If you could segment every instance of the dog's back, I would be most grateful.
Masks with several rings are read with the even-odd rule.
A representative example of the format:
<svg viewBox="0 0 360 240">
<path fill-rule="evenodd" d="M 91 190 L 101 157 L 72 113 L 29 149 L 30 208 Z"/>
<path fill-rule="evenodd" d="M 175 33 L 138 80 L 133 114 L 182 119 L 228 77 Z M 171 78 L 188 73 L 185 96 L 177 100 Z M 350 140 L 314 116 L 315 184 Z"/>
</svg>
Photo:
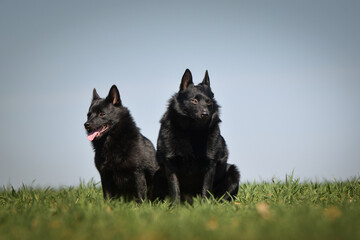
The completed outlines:
<svg viewBox="0 0 360 240">
<path fill-rule="evenodd" d="M 123 106 L 121 102 L 119 93 L 115 85 L 110 90 L 108 97 L 104 99 L 100 98 L 94 88 L 93 98 L 88 115 L 88 120 L 85 124 L 85 127 L 88 132 L 88 138 L 92 143 L 95 153 L 95 164 L 100 174 L 103 192 L 105 198 L 124 197 L 127 199 L 137 199 L 140 201 L 148 197 L 151 193 L 153 184 L 152 180 L 155 173 L 159 168 L 155 159 L 155 150 L 151 142 L 141 134 L 134 121 L 128 109 Z"/>
</svg>

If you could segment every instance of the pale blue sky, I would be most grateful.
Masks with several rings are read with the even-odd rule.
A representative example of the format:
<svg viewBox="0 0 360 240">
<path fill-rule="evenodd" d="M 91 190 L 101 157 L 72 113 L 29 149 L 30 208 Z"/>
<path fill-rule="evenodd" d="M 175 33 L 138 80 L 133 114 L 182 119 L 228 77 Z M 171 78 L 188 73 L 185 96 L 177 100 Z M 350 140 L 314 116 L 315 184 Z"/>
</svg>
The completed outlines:
<svg viewBox="0 0 360 240">
<path fill-rule="evenodd" d="M 0 105 L 1 109 L 0 168 L 0 186 L 10 184 L 18 186 L 23 183 L 44 186 L 78 185 L 80 179 L 100 181 L 93 160 L 93 151 L 83 128 L 94 87 L 105 97 L 112 84 L 117 84 L 124 105 L 128 107 L 142 132 L 156 145 L 160 119 L 166 108 L 167 101 L 178 89 L 181 77 L 187 67 L 191 70 L 196 83 L 202 80 L 205 70 L 209 71 L 212 88 L 221 107 L 221 131 L 227 142 L 230 153 L 229 162 L 237 164 L 242 174 L 241 181 L 268 180 L 274 177 L 282 179 L 295 169 L 295 175 L 303 180 L 346 179 L 360 174 L 360 1 L 302 1 L 100 1 L 22 1 L 5 0 L 0 2 Z"/>
</svg>

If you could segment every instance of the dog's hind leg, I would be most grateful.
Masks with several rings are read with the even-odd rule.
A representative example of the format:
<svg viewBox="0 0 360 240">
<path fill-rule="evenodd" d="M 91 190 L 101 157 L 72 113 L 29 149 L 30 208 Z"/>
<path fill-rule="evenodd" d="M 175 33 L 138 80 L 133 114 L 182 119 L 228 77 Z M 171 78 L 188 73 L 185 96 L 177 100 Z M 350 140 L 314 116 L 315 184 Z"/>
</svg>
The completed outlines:
<svg viewBox="0 0 360 240">
<path fill-rule="evenodd" d="M 228 183 L 227 192 L 228 193 L 225 199 L 229 199 L 230 201 L 230 196 L 233 197 L 237 196 L 239 188 L 240 174 L 240 173 L 236 167 L 235 165 L 227 164 L 227 179 Z"/>
<path fill-rule="evenodd" d="M 231 200 L 231 198 L 237 196 L 239 185 L 240 176 L 240 172 L 238 170 L 235 165 L 230 164 L 226 164 L 226 171 L 223 177 L 214 183 L 214 196 L 218 198 L 222 196 L 224 200 Z"/>
<path fill-rule="evenodd" d="M 161 166 L 154 175 L 153 180 L 153 193 L 151 199 L 152 201 L 156 199 L 157 198 L 161 200 L 164 200 L 166 196 L 170 195 L 169 194 L 168 179 L 166 178 L 165 169 Z"/>
<path fill-rule="evenodd" d="M 145 175 L 143 172 L 135 172 L 135 185 L 137 201 L 140 203 L 147 199 L 147 185 Z"/>
</svg>

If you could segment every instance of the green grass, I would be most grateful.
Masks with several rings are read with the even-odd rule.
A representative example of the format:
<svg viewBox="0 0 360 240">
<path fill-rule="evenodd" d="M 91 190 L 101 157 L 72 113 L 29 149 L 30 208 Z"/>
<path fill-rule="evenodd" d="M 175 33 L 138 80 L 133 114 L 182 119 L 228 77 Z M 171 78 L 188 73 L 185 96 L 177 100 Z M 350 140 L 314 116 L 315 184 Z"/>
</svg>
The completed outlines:
<svg viewBox="0 0 360 240">
<path fill-rule="evenodd" d="M 356 178 L 346 181 L 322 182 L 324 183 L 308 182 L 302 183 L 288 175 L 285 182 L 274 180 L 272 182 L 248 183 L 241 184 L 238 196 L 233 202 L 224 202 L 213 199 L 204 200 L 196 199 L 193 205 L 184 204 L 173 206 L 167 202 L 149 202 L 139 205 L 134 202 L 114 201 L 104 201 L 99 184 L 82 182 L 79 186 L 59 189 L 22 187 L 15 191 L 10 185 L 0 190 L 0 239 L 147 239 L 284 239 L 360 239 L 360 178 Z"/>
</svg>

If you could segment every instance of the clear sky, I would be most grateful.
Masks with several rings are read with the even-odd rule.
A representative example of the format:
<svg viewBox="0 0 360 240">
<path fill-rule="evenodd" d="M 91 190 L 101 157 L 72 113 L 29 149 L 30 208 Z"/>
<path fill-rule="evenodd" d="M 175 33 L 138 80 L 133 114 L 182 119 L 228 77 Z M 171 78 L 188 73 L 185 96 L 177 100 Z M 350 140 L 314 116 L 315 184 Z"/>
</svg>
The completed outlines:
<svg viewBox="0 0 360 240">
<path fill-rule="evenodd" d="M 94 164 L 92 148 L 83 128 L 93 88 L 104 98 L 113 83 L 119 88 L 123 104 L 129 108 L 143 134 L 156 144 L 160 119 L 166 108 L 168 100 L 178 89 L 182 75 L 187 67 L 192 71 L 195 83 L 200 83 L 207 69 L 216 99 L 221 106 L 221 130 L 230 150 L 229 162 L 237 164 L 242 174 L 241 181 L 269 180 L 273 177 L 282 179 L 293 171 L 302 180 L 332 180 L 360 176 L 360 1 L 307 0 L 289 1 L 109 1 L 25 1 L 2 0 L 0 4 L 0 133 L 0 186 L 10 184 L 18 187 L 22 184 L 48 186 L 78 185 L 80 180 L 100 179 Z"/>
</svg>

